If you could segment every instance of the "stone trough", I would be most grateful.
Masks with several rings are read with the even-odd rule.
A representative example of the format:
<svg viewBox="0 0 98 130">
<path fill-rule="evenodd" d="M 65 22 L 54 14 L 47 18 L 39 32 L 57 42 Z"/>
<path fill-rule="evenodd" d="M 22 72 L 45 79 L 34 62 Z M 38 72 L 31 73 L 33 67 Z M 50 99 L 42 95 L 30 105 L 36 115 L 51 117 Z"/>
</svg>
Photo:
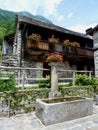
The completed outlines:
<svg viewBox="0 0 98 130">
<path fill-rule="evenodd" d="M 68 97 L 64 98 L 58 98 L 42 99 L 37 99 L 36 102 L 37 107 L 36 108 L 36 115 L 41 121 L 45 126 L 57 123 L 59 123 L 70 120 L 83 117 L 87 116 L 92 114 L 93 108 L 93 99 L 89 98 L 73 97 Z"/>
</svg>

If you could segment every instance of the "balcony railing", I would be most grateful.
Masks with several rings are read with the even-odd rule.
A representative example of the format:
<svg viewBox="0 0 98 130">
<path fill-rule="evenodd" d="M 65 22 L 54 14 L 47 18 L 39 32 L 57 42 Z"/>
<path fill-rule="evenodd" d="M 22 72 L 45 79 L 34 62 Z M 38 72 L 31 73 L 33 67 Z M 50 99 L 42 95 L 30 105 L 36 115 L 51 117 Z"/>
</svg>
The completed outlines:
<svg viewBox="0 0 98 130">
<path fill-rule="evenodd" d="M 48 51 L 52 53 L 54 52 L 58 53 L 56 52 L 61 53 L 65 54 L 64 53 L 67 55 L 67 54 L 80 56 L 85 57 L 93 57 L 94 55 L 94 54 L 93 50 L 85 48 L 78 47 L 68 46 L 64 46 L 60 44 L 48 44 L 46 41 L 32 42 L 28 40 L 27 41 L 26 45 L 28 49 L 29 48 L 36 50 L 35 49 L 39 50 Z"/>
<path fill-rule="evenodd" d="M 33 41 L 27 40 L 26 47 L 29 48 L 37 49 L 44 50 L 49 50 L 49 44 L 43 41 Z"/>
<path fill-rule="evenodd" d="M 87 56 L 93 57 L 94 55 L 94 54 L 93 50 L 85 49 L 81 48 L 77 48 L 77 53 L 78 55 Z"/>
<path fill-rule="evenodd" d="M 89 57 L 93 57 L 94 55 L 94 54 L 93 50 L 85 48 L 80 48 L 68 46 L 66 47 L 64 47 L 64 52 L 67 54 L 74 55 L 81 56 L 84 57 L 82 56 Z"/>
</svg>

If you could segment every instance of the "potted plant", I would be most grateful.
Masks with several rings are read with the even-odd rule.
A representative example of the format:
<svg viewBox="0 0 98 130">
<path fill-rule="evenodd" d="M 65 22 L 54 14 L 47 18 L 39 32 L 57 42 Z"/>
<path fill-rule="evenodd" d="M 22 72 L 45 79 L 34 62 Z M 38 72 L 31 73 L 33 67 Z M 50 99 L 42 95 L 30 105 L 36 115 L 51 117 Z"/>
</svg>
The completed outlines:
<svg viewBox="0 0 98 130">
<path fill-rule="evenodd" d="M 63 41 L 63 48 L 65 49 L 63 49 L 66 54 L 68 51 L 68 46 L 70 46 L 70 42 L 69 39 L 67 39 Z"/>
<path fill-rule="evenodd" d="M 33 33 L 27 37 L 27 41 L 26 46 L 28 48 L 34 47 L 32 48 L 38 48 L 38 43 L 41 39 L 41 36 L 39 34 Z"/>
<path fill-rule="evenodd" d="M 53 44 L 59 44 L 59 39 L 54 37 L 54 36 L 53 34 L 51 38 L 48 38 L 48 43 Z"/>
<path fill-rule="evenodd" d="M 80 43 L 78 42 L 73 42 L 73 44 L 72 42 L 73 46 L 78 47 L 80 47 Z"/>
<path fill-rule="evenodd" d="M 70 43 L 69 39 L 67 39 L 63 41 L 63 45 L 65 46 L 69 46 L 70 44 Z"/>
<path fill-rule="evenodd" d="M 58 54 L 57 54 L 51 53 L 53 54 L 50 54 L 47 58 L 46 62 L 50 63 L 51 62 L 62 62 L 63 60 L 63 59 L 62 55 Z"/>
<path fill-rule="evenodd" d="M 57 52 L 62 52 L 63 49 L 61 44 L 59 44 L 60 42 L 59 43 L 59 38 L 55 38 L 53 34 L 51 38 L 48 38 L 49 47 L 51 52 L 53 53 L 54 51 Z"/>
<path fill-rule="evenodd" d="M 40 41 L 41 40 L 41 36 L 38 34 L 32 33 L 32 35 L 28 36 L 28 40 L 33 41 Z"/>
</svg>

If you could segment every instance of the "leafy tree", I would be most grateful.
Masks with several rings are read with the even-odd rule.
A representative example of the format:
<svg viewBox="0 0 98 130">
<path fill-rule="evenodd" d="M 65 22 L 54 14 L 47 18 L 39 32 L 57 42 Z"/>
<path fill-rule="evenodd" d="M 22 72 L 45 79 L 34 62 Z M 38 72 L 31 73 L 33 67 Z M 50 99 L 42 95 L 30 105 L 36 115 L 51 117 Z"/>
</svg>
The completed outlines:
<svg viewBox="0 0 98 130">
<path fill-rule="evenodd" d="M 15 26 L 15 16 L 16 14 L 20 15 L 25 16 L 39 20 L 47 23 L 53 23 L 51 21 L 42 16 L 36 15 L 38 16 L 35 16 L 29 13 L 24 11 L 18 12 L 14 12 L 1 9 L 0 10 L 0 44 L 1 46 L 4 36 L 14 32 Z"/>
</svg>

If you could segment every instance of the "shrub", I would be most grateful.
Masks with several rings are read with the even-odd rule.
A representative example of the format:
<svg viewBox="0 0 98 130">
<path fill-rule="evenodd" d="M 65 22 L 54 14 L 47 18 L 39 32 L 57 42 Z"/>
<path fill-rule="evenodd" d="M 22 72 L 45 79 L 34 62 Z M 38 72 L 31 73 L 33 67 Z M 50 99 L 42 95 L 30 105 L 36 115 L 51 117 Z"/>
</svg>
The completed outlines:
<svg viewBox="0 0 98 130">
<path fill-rule="evenodd" d="M 0 79 L 1 77 L 0 82 L 0 91 L 16 91 L 17 88 L 15 86 L 16 84 L 15 79 L 15 75 L 11 74 L 6 74 L 6 75 L 0 72 Z M 9 79 L 5 79 L 6 77 Z M 3 79 L 3 78 L 4 78 L 4 79 Z"/>
<path fill-rule="evenodd" d="M 89 77 L 85 74 L 77 74 L 75 75 L 76 81 L 75 79 L 75 84 L 80 86 L 89 85 L 90 83 Z"/>
<path fill-rule="evenodd" d="M 39 80 L 38 84 L 39 86 L 39 88 L 50 88 L 51 85 L 50 76 L 46 76 L 46 79 L 44 81 L 43 79 Z"/>
<path fill-rule="evenodd" d="M 94 77 L 89 78 L 89 76 L 85 74 L 77 74 L 75 75 L 76 81 L 75 79 L 75 84 L 80 86 L 89 85 L 98 85 L 98 80 Z"/>
</svg>

